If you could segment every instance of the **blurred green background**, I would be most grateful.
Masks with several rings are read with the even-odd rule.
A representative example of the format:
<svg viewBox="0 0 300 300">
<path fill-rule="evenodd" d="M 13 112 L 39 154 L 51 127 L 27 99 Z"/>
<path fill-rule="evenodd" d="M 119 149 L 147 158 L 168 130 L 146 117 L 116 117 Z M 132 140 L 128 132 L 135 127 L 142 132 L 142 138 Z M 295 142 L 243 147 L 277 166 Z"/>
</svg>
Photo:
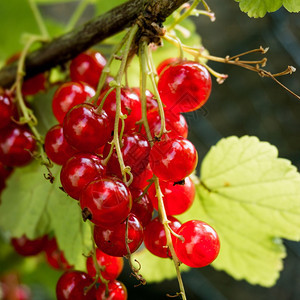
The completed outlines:
<svg viewBox="0 0 300 300">
<path fill-rule="evenodd" d="M 232 135 L 253 135 L 278 147 L 280 156 L 288 159 L 300 169 L 300 102 L 269 78 L 261 78 L 255 73 L 233 66 L 209 62 L 209 66 L 221 73 L 228 73 L 229 77 L 221 86 L 214 81 L 211 96 L 205 107 L 196 112 L 186 114 L 189 127 L 189 138 L 196 146 L 201 160 L 208 151 L 219 139 Z M 213 24 L 207 17 L 193 18 L 204 45 L 212 55 L 223 57 L 263 46 L 270 47 L 266 69 L 274 73 L 282 71 L 290 64 L 300 70 L 300 17 L 296 14 L 291 14 L 282 9 L 261 19 L 251 19 L 239 10 L 237 2 L 231 0 L 214 0 L 208 2 L 217 17 Z M 300 300 L 300 243 L 285 241 L 287 249 L 287 257 L 284 262 L 284 268 L 276 285 L 271 288 L 252 286 L 243 281 L 236 281 L 223 272 L 216 271 L 210 267 L 192 270 L 183 276 L 189 300 L 270 300 Z M 51 299 L 51 292 L 46 288 L 53 286 L 61 273 L 49 269 L 44 263 L 40 265 L 39 270 L 35 271 L 36 260 L 25 261 L 13 255 L 5 256 L 10 250 L 5 246 L 1 245 L 0 255 L 7 258 L 4 265 L 0 266 L 0 271 L 10 269 L 27 270 L 20 279 L 31 287 L 33 300 Z M 134 278 L 129 276 L 130 272 L 127 266 L 119 279 L 128 287 L 129 299 L 169 299 L 166 294 L 175 294 L 178 290 L 176 279 L 157 284 L 135 287 L 136 282 Z M 10 6 L 18 5 L 19 1 L 14 0 L 9 4 L 2 0 L 0 14 L 1 36 L 0 61 L 7 49 L 13 52 L 20 50 L 19 37 L 10 35 L 10 26 L 14 26 L 14 31 L 23 32 L 23 26 L 18 20 L 31 12 L 20 10 L 20 16 L 3 17 L 10 13 Z M 65 24 L 74 10 L 78 1 L 68 1 L 68 3 L 50 6 L 39 4 L 43 15 L 55 15 L 58 23 L 49 22 L 49 27 L 53 33 L 59 32 L 59 23 Z M 300 95 L 300 72 L 280 78 L 281 82 Z M 92 5 L 89 5 L 80 21 L 85 23 L 95 11 Z M 29 25 L 27 30 L 36 32 L 34 25 Z"/>
</svg>

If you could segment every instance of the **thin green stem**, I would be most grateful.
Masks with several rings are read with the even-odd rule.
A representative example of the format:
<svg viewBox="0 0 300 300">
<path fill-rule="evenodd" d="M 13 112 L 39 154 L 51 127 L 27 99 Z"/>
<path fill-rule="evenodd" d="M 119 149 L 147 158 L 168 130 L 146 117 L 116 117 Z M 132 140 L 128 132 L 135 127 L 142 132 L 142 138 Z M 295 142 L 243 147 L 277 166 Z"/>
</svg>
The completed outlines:
<svg viewBox="0 0 300 300">
<path fill-rule="evenodd" d="M 140 87 L 141 103 L 142 117 L 141 122 L 144 126 L 149 143 L 152 144 L 152 136 L 150 130 L 149 124 L 147 118 L 147 106 L 146 93 L 147 77 L 148 73 L 147 62 L 147 58 L 146 53 L 148 50 L 147 41 L 146 43 L 145 41 L 140 43 L 139 48 L 139 53 L 140 73 Z"/>
<path fill-rule="evenodd" d="M 15 82 L 16 92 L 16 97 L 19 108 L 23 116 L 20 119 L 20 123 L 27 123 L 30 128 L 32 132 L 35 139 L 36 139 L 39 150 L 39 158 L 42 164 L 44 164 L 47 168 L 52 167 L 52 163 L 49 160 L 43 148 L 43 139 L 36 128 L 37 120 L 35 116 L 32 111 L 27 107 L 23 98 L 22 92 L 22 88 L 23 78 L 25 75 L 24 69 L 25 59 L 28 52 L 32 44 L 38 41 L 45 40 L 39 36 L 31 36 L 21 53 L 18 63 L 16 83 Z M 49 174 L 50 172 L 48 168 Z"/>
<path fill-rule="evenodd" d="M 147 50 L 149 51 L 145 51 L 145 53 L 149 70 L 149 72 L 148 74 L 150 78 L 152 84 L 153 90 L 153 92 L 158 104 L 158 109 L 161 120 L 161 125 L 160 134 L 159 132 L 158 138 L 161 138 L 163 134 L 167 133 L 167 131 L 165 125 L 165 117 L 164 113 L 163 104 L 160 97 L 157 87 L 157 85 L 155 79 L 155 75 L 154 77 L 155 71 L 151 63 L 151 59 L 152 53 L 150 49 Z"/>
<path fill-rule="evenodd" d="M 112 62 L 117 54 L 121 49 L 129 37 L 130 31 L 127 31 L 127 32 L 121 41 L 121 42 L 116 45 L 114 50 L 113 50 L 111 55 L 108 60 L 105 66 L 102 71 L 97 87 L 95 95 L 88 101 L 91 103 L 96 104 L 100 95 L 101 92 L 105 84 L 106 80 L 107 77 L 110 72 L 110 67 Z"/>
<path fill-rule="evenodd" d="M 109 281 L 105 279 L 102 275 L 101 271 L 101 267 L 98 262 L 96 254 L 96 247 L 94 237 L 94 223 L 93 225 L 90 221 L 91 234 L 92 244 L 92 256 L 93 262 L 96 272 L 95 280 L 94 281 L 90 286 L 86 288 L 85 293 L 85 294 L 98 282 L 98 278 L 106 287 L 107 292 L 108 290 L 108 285 Z"/>
<path fill-rule="evenodd" d="M 68 23 L 65 31 L 68 32 L 73 29 L 80 18 L 85 10 L 90 1 L 91 0 L 81 0 L 77 6 Z"/>
<path fill-rule="evenodd" d="M 126 66 L 128 56 L 132 42 L 135 36 L 138 29 L 138 25 L 136 24 L 132 26 L 129 34 L 122 57 L 122 59 L 118 74 L 116 80 L 116 109 L 114 127 L 114 135 L 113 139 L 121 171 L 123 177 L 123 181 L 128 185 L 133 181 L 133 177 L 130 171 L 130 167 L 126 167 L 123 159 L 120 145 L 119 134 L 119 122 L 120 118 L 124 118 L 124 117 L 121 111 L 121 87 L 122 79 Z M 129 174 L 130 178 L 127 181 L 126 174 Z"/>
<path fill-rule="evenodd" d="M 101 102 L 98 107 L 96 112 L 98 113 L 101 112 L 102 109 L 105 101 L 108 96 L 115 88 L 116 87 L 113 87 L 109 89 L 101 100 Z"/>
<path fill-rule="evenodd" d="M 192 5 L 191 5 L 189 9 L 188 9 L 177 19 L 168 27 L 168 31 L 169 29 L 170 31 L 174 29 L 176 25 L 183 21 L 186 17 L 188 17 L 200 2 L 202 0 L 195 0 Z"/>
<path fill-rule="evenodd" d="M 35 1 L 33 0 L 27 0 L 34 16 L 37 23 L 40 31 L 43 37 L 47 39 L 50 37 L 50 36 L 44 22 L 39 10 L 37 6 Z"/>
<path fill-rule="evenodd" d="M 169 221 L 167 217 L 166 211 L 164 206 L 163 197 L 160 187 L 159 183 L 159 179 L 154 175 L 154 182 L 156 191 L 156 195 L 158 202 L 158 211 L 160 220 L 164 227 L 165 233 L 166 234 L 167 246 L 171 254 L 175 267 L 177 275 L 177 277 L 181 295 L 183 300 L 187 300 L 183 283 L 179 267 L 180 263 L 174 250 L 172 239 L 172 233 L 171 233 L 169 225 L 168 226 Z"/>
</svg>

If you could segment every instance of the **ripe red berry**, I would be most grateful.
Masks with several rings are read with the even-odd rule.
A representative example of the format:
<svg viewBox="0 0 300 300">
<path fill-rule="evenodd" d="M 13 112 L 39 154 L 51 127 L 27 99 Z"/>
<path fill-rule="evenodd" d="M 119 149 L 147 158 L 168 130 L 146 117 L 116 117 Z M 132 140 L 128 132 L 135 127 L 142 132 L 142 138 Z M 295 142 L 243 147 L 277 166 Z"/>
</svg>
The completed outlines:
<svg viewBox="0 0 300 300">
<path fill-rule="evenodd" d="M 171 65 L 173 65 L 181 61 L 180 60 L 179 58 L 169 58 L 164 60 L 158 65 L 158 66 L 156 70 L 158 75 L 159 77 L 165 69 Z"/>
<path fill-rule="evenodd" d="M 95 300 L 96 296 L 96 290 L 95 285 L 87 291 L 87 288 L 90 287 L 93 282 L 93 278 L 88 275 L 87 273 L 79 271 L 73 270 L 75 271 L 65 271 L 59 279 L 56 286 L 56 294 L 57 300 Z"/>
<path fill-rule="evenodd" d="M 166 235 L 165 233 L 164 226 L 160 221 L 158 217 L 155 217 L 146 227 L 144 233 L 144 243 L 146 248 L 153 254 L 159 257 L 165 258 L 170 257 L 171 257 L 171 255 L 167 247 L 166 248 L 167 242 Z M 181 225 L 181 223 L 175 218 L 171 216 L 168 217 L 168 218 L 170 222 L 169 225 L 174 232 L 178 231 L 177 230 Z M 174 243 L 175 238 L 172 234 L 172 239 Z"/>
<path fill-rule="evenodd" d="M 50 160 L 59 165 L 61 165 L 65 163 L 69 158 L 77 152 L 78 152 L 75 148 L 71 147 L 66 140 L 63 133 L 63 129 L 61 124 L 58 124 L 49 129 L 45 137 L 45 141 L 44 145 L 45 147 L 45 151 Z"/>
<path fill-rule="evenodd" d="M 89 219 L 98 226 L 110 226 L 118 224 L 122 222 L 127 218 L 132 206 L 132 199 L 130 191 L 122 181 L 116 178 L 105 177 L 91 182 L 83 190 L 80 197 L 80 205 L 83 211 L 84 218 Z"/>
<path fill-rule="evenodd" d="M 106 295 L 106 286 L 103 284 L 100 285 L 97 290 L 96 295 L 96 300 L 106 300 L 104 299 L 111 300 L 127 300 L 127 295 L 128 297 L 127 290 L 124 284 L 119 281 L 115 280 L 114 280 L 108 283 L 108 295 Z"/>
<path fill-rule="evenodd" d="M 146 95 L 147 111 L 149 112 L 153 110 L 157 109 L 158 105 L 157 101 L 152 93 L 147 89 L 145 93 Z M 132 88 L 131 87 L 131 91 L 138 95 L 138 96 L 141 100 L 140 88 L 136 87 Z"/>
<path fill-rule="evenodd" d="M 126 219 L 123 223 L 110 227 L 106 227 L 94 226 L 94 239 L 97 246 L 100 250 L 109 255 L 114 256 L 122 257 L 128 254 L 126 246 L 125 238 L 126 234 Z M 137 218 L 131 212 L 128 217 L 128 245 L 131 253 L 135 252 L 141 244 L 143 240 L 143 229 L 141 224 Z"/>
<path fill-rule="evenodd" d="M 171 111 L 175 113 L 193 111 L 198 109 L 206 103 L 211 91 L 211 78 L 207 69 L 197 62 L 189 61 L 182 61 L 165 69 L 161 75 L 158 82 L 158 88 L 162 101 L 167 107 Z"/>
<path fill-rule="evenodd" d="M 77 153 L 66 162 L 61 169 L 60 178 L 63 188 L 68 195 L 77 200 L 79 200 L 80 195 L 84 187 L 92 181 L 104 176 L 105 172 L 105 168 L 101 165 L 101 160 L 98 156 L 87 153 Z"/>
<path fill-rule="evenodd" d="M 53 98 L 52 103 L 52 107 L 53 113 L 59 123 L 63 122 L 65 116 L 70 109 L 76 105 L 84 102 L 95 95 L 95 91 L 89 86 L 85 84 L 78 82 L 66 82 L 59 87 L 56 91 Z"/>
<path fill-rule="evenodd" d="M 206 266 L 213 262 L 218 255 L 220 248 L 220 243 L 219 238 L 215 230 L 211 226 L 204 222 L 196 220 L 192 220 L 185 223 L 177 230 L 177 234 L 183 236 L 184 242 L 176 237 L 174 244 L 174 249 L 180 261 L 185 264 L 191 267 L 197 268 Z"/>
<path fill-rule="evenodd" d="M 10 123 L 15 112 L 15 106 L 13 102 L 11 97 L 6 94 L 0 94 L 0 128 L 2 128 L 6 127 Z"/>
<path fill-rule="evenodd" d="M 72 81 L 82 81 L 96 89 L 103 69 L 106 63 L 106 60 L 100 52 L 93 50 L 89 50 L 80 54 L 71 61 L 70 66 L 70 76 Z"/>
<path fill-rule="evenodd" d="M 135 128 L 135 123 L 141 119 L 141 104 L 138 95 L 131 91 L 130 89 L 122 88 L 121 91 L 121 112 L 127 115 L 127 118 L 125 120 L 125 132 Z M 104 103 L 103 108 L 107 114 L 110 120 L 115 120 L 116 106 L 116 92 L 114 89 L 107 97 Z M 100 96 L 97 104 L 100 104 L 102 99 L 106 95 L 107 91 L 106 89 Z M 121 130 L 121 120 L 119 126 L 119 130 Z"/>
<path fill-rule="evenodd" d="M 91 104 L 87 103 L 83 103 L 77 105 L 70 110 L 67 114 L 64 119 L 63 125 L 63 129 L 64 135 L 68 143 L 75 148 L 81 151 L 89 152 L 93 152 L 106 143 L 111 139 L 111 127 L 109 118 L 104 110 L 98 113 L 96 107 Z"/>
<path fill-rule="evenodd" d="M 142 173 L 148 165 L 149 161 L 149 156 L 151 148 L 149 143 L 145 137 L 141 134 L 135 133 L 132 132 L 124 135 L 121 142 L 122 146 L 121 150 L 125 166 L 130 166 L 132 174 L 135 177 Z M 115 175 L 122 179 L 122 176 L 116 151 L 115 149 L 108 162 L 107 167 L 107 173 Z M 103 155 L 106 157 L 110 150 L 111 145 L 107 144 L 104 149 Z"/>
<path fill-rule="evenodd" d="M 142 189 L 143 191 L 146 186 L 148 186 L 149 182 L 150 181 L 147 181 L 153 177 L 153 173 L 151 169 L 149 164 L 148 164 L 144 171 L 138 176 L 133 177 L 133 180 L 130 186 L 130 187 L 135 188 Z"/>
<path fill-rule="evenodd" d="M 178 113 L 174 113 L 171 111 L 165 110 L 165 122 L 166 130 L 168 131 L 167 136 L 170 138 L 174 138 L 178 136 L 182 137 L 187 138 L 188 134 L 188 126 L 184 116 Z M 161 128 L 161 118 L 157 110 L 153 110 L 147 114 L 147 117 L 150 130 L 152 137 L 157 136 L 159 135 Z M 145 131 L 144 126 L 142 126 L 141 133 L 145 135 L 147 135 Z M 140 125 L 137 125 L 137 129 L 138 127 Z"/>
<path fill-rule="evenodd" d="M 179 137 L 178 138 L 168 139 L 159 141 L 155 143 L 151 150 L 150 155 L 150 165 L 153 172 L 159 179 L 166 181 L 178 182 L 182 180 L 186 177 L 190 175 L 195 169 L 197 164 L 198 158 L 197 152 L 193 144 L 189 141 L 183 138 Z"/>
<path fill-rule="evenodd" d="M 97 248 L 96 251 L 96 256 L 99 267 L 101 271 L 101 274 L 105 280 L 113 280 L 117 278 L 119 276 L 123 269 L 124 261 L 123 263 L 123 258 L 119 257 L 116 257 L 108 255 L 101 251 Z M 96 271 L 92 256 L 88 256 L 86 263 L 87 269 L 88 274 L 92 277 L 96 277 Z M 101 281 L 100 278 L 99 281 Z"/>
<path fill-rule="evenodd" d="M 163 200 L 165 209 L 167 215 L 178 215 L 183 213 L 189 209 L 193 203 L 195 196 L 195 187 L 193 181 L 188 177 L 186 176 L 184 184 L 178 184 L 174 185 L 173 182 L 166 182 L 160 180 L 160 188 L 163 195 Z M 158 203 L 154 183 L 148 191 L 149 197 L 151 199 L 153 206 L 157 211 L 158 207 Z"/>
<path fill-rule="evenodd" d="M 47 241 L 47 236 L 45 236 L 32 240 L 29 239 L 24 235 L 18 238 L 13 238 L 11 239 L 11 243 L 17 253 L 23 256 L 32 256 L 36 255 L 42 251 Z"/>
<path fill-rule="evenodd" d="M 150 221 L 151 221 L 153 213 L 153 206 L 149 198 L 146 193 L 143 196 L 143 190 L 130 186 L 130 190 L 132 195 L 133 202 L 131 212 L 137 216 L 144 228 Z"/>
<path fill-rule="evenodd" d="M 36 142 L 31 133 L 26 127 L 14 124 L 10 124 L 10 125 L 0 130 L 0 161 L 4 164 L 8 166 L 21 166 L 25 165 L 31 161 L 33 156 L 33 153 L 36 147 Z"/>
<path fill-rule="evenodd" d="M 29 96 L 37 94 L 38 92 L 45 91 L 46 89 L 47 79 L 44 73 L 42 73 L 27 79 L 23 82 L 22 87 L 22 92 L 23 96 Z"/>
<path fill-rule="evenodd" d="M 62 251 L 59 249 L 55 238 L 52 238 L 45 243 L 44 250 L 46 255 L 46 259 L 50 266 L 51 266 L 55 269 L 60 270 L 66 270 L 71 268 L 71 267 L 67 261 Z"/>
</svg>

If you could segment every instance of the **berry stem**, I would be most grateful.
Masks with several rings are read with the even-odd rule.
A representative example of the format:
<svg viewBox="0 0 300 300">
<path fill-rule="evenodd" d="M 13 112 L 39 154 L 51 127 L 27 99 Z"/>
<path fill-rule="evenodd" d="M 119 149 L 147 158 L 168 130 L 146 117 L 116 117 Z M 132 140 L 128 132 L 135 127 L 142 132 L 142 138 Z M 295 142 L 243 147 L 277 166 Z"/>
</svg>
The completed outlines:
<svg viewBox="0 0 300 300">
<path fill-rule="evenodd" d="M 130 167 L 126 167 L 123 159 L 120 144 L 118 128 L 119 130 L 119 122 L 120 118 L 125 118 L 121 111 L 121 87 L 122 79 L 126 66 L 128 56 L 132 42 L 135 36 L 138 29 L 138 25 L 136 24 L 132 26 L 129 34 L 122 57 L 122 59 L 118 74 L 116 80 L 116 110 L 114 126 L 114 134 L 113 139 L 120 167 L 123 179 L 126 185 L 130 185 L 133 179 L 133 177 L 130 171 Z M 130 178 L 127 181 L 126 174 L 129 174 Z"/>
<path fill-rule="evenodd" d="M 91 103 L 96 104 L 100 95 L 101 92 L 105 84 L 106 79 L 108 75 L 110 72 L 110 66 L 112 62 L 117 54 L 121 49 L 129 37 L 130 31 L 127 31 L 127 32 L 121 41 L 121 42 L 116 45 L 115 48 L 112 53 L 104 67 L 101 74 L 97 87 L 95 95 L 88 101 Z"/>
<path fill-rule="evenodd" d="M 158 136 L 158 138 L 161 138 L 163 134 L 167 133 L 167 131 L 165 125 L 165 117 L 164 113 L 163 104 L 158 91 L 156 82 L 154 74 L 155 74 L 155 70 L 152 64 L 151 65 L 152 54 L 151 49 L 148 48 L 145 52 L 146 57 L 149 71 L 148 76 L 149 74 L 150 78 L 153 88 L 153 92 L 155 97 L 158 104 L 158 109 L 161 120 L 161 127 L 160 132 Z"/>
<path fill-rule="evenodd" d="M 169 223 L 163 201 L 163 196 L 160 188 L 159 181 L 158 177 L 154 175 L 153 177 L 156 191 L 156 196 L 158 200 L 158 211 L 160 220 L 164 227 L 165 233 L 166 233 L 167 247 L 169 248 L 175 267 L 180 290 L 180 293 L 183 300 L 187 300 L 183 283 L 179 267 L 180 266 L 180 262 L 178 259 L 173 246 L 172 238 L 170 228 L 168 224 Z"/>
<path fill-rule="evenodd" d="M 37 6 L 35 1 L 33 0 L 27 0 L 30 7 L 37 23 L 40 31 L 43 37 L 43 38 L 48 39 L 50 38 L 50 36 L 44 22 L 39 10 Z"/>
<path fill-rule="evenodd" d="M 43 142 L 44 142 L 42 137 L 39 133 L 35 126 L 37 125 L 37 119 L 33 113 L 25 104 L 22 93 L 22 87 L 23 79 L 25 74 L 24 69 L 24 65 L 26 56 L 32 44 L 38 41 L 44 41 L 45 39 L 38 36 L 31 36 L 28 41 L 21 53 L 20 58 L 18 62 L 17 76 L 15 84 L 16 92 L 16 96 L 19 107 L 22 113 L 23 117 L 20 118 L 20 123 L 24 124 L 28 124 L 37 142 L 39 150 L 39 156 L 35 158 L 41 159 L 41 163 L 47 167 L 49 173 L 51 173 L 48 168 L 52 167 L 52 164 L 48 158 L 44 150 L 43 146 Z"/>
<path fill-rule="evenodd" d="M 130 249 L 128 243 L 129 243 L 128 230 L 128 217 L 126 220 L 125 238 L 125 242 L 127 253 L 126 258 L 128 259 L 129 265 L 132 271 L 132 275 L 141 283 L 139 284 L 145 285 L 146 283 L 146 281 L 140 273 L 139 274 L 140 269 L 140 265 L 137 260 L 135 260 L 139 265 L 139 267 L 138 268 L 134 267 L 134 266 L 132 262 L 132 258 Z"/>
<path fill-rule="evenodd" d="M 85 10 L 90 1 L 91 0 L 81 0 L 77 6 L 68 23 L 66 27 L 65 33 L 66 32 L 68 32 L 73 29 L 81 16 Z"/>
<path fill-rule="evenodd" d="M 140 42 L 139 49 L 140 74 L 140 87 L 141 103 L 142 117 L 141 122 L 144 126 L 148 140 L 151 146 L 152 146 L 152 136 L 150 130 L 149 124 L 147 118 L 147 108 L 146 93 L 147 77 L 148 73 L 147 62 L 147 58 L 146 53 L 148 50 L 147 42 L 143 41 L 144 42 Z"/>
<path fill-rule="evenodd" d="M 168 27 L 168 31 L 170 31 L 174 29 L 176 25 L 183 21 L 184 19 L 188 17 L 200 2 L 202 0 L 195 0 L 191 6 L 178 18 Z"/>
<path fill-rule="evenodd" d="M 92 255 L 94 266 L 95 266 L 96 274 L 94 282 L 86 289 L 85 294 L 98 282 L 98 280 L 99 278 L 104 285 L 105 283 L 106 289 L 107 292 L 108 290 L 108 286 L 109 280 L 104 279 L 101 273 L 101 270 L 97 259 L 96 252 L 96 247 L 94 239 L 94 223 L 93 225 L 90 221 L 91 234 L 92 244 Z"/>
</svg>

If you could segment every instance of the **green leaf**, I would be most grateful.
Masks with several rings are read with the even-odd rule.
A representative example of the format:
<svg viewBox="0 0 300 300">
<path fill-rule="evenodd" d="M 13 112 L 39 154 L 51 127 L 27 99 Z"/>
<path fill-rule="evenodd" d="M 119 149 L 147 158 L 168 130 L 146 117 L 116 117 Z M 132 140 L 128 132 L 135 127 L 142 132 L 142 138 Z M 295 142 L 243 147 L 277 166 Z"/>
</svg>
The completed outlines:
<svg viewBox="0 0 300 300">
<path fill-rule="evenodd" d="M 299 12 L 300 10 L 300 4 L 298 0 L 236 0 L 234 1 L 239 2 L 239 4 L 241 11 L 246 12 L 249 16 L 250 17 L 256 17 L 254 18 L 263 17 L 268 12 L 273 12 L 277 10 L 283 5 L 288 11 L 293 12 Z"/>
<path fill-rule="evenodd" d="M 0 206 L 0 227 L 3 231 L 7 231 L 13 236 L 18 237 L 26 234 L 31 240 L 54 231 L 59 247 L 64 253 L 66 258 L 69 263 L 79 269 L 85 269 L 85 259 L 83 254 L 87 254 L 91 249 L 91 232 L 88 224 L 82 221 L 81 212 L 78 202 L 69 197 L 59 189 L 60 185 L 59 175 L 60 167 L 56 166 L 51 170 L 55 179 L 53 184 L 46 180 L 43 175 L 44 168 L 35 162 L 25 167 L 16 169 L 7 182 L 7 186 L 2 195 L 2 202 Z"/>
<path fill-rule="evenodd" d="M 163 280 L 170 279 L 176 277 L 176 270 L 173 261 L 170 259 L 164 258 L 160 258 L 152 254 L 148 250 L 144 249 L 140 251 L 133 254 L 133 260 L 136 259 L 140 263 L 141 267 L 140 273 L 141 273 L 148 283 L 153 282 L 159 282 Z M 190 268 L 182 264 L 180 268 L 181 271 L 186 271 Z"/>
<path fill-rule="evenodd" d="M 211 149 L 204 159 L 201 168 L 201 182 L 197 186 L 197 196 L 193 207 L 179 219 L 181 220 L 200 219 L 211 225 L 219 233 L 221 244 L 221 250 L 219 256 L 212 265 L 217 269 L 225 271 L 237 279 L 244 279 L 253 284 L 259 284 L 263 286 L 272 286 L 279 276 L 279 272 L 282 268 L 282 259 L 285 255 L 285 249 L 280 238 L 295 240 L 300 240 L 300 175 L 287 159 L 278 158 L 277 148 L 268 143 L 259 141 L 256 137 L 245 136 L 241 138 L 233 137 L 223 139 Z"/>
<path fill-rule="evenodd" d="M 297 0 L 283 0 L 283 4 L 286 9 L 290 12 L 294 12 L 295 13 L 300 12 L 300 2 Z"/>
</svg>

